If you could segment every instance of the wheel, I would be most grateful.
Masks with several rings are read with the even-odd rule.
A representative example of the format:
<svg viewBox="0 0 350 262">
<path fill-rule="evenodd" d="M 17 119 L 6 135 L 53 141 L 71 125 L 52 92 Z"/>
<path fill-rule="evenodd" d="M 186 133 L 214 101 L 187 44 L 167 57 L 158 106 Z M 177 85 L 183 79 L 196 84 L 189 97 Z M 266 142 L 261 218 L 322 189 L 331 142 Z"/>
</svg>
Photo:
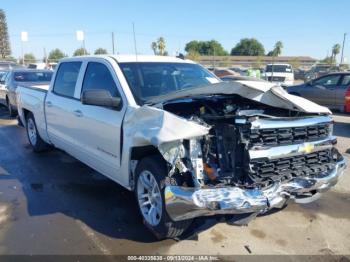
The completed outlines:
<svg viewBox="0 0 350 262">
<path fill-rule="evenodd" d="M 10 117 L 12 117 L 16 116 L 16 113 L 13 109 L 8 98 L 6 100 L 8 110 Z"/>
<path fill-rule="evenodd" d="M 159 156 L 150 156 L 141 160 L 137 166 L 136 171 L 136 181 L 135 192 L 140 212 L 146 226 L 158 239 L 170 238 L 174 238 L 183 234 L 185 230 L 189 227 L 193 219 L 181 221 L 173 221 L 167 213 L 165 206 L 165 201 L 164 190 L 167 184 L 176 185 L 180 184 L 174 179 L 166 179 L 167 169 L 165 161 Z"/>
<path fill-rule="evenodd" d="M 38 133 L 35 121 L 35 119 L 32 113 L 30 113 L 27 115 L 26 122 L 26 128 L 28 139 L 32 147 L 34 152 L 40 152 L 44 151 L 48 149 L 48 144 L 41 138 L 39 133 Z"/>
</svg>

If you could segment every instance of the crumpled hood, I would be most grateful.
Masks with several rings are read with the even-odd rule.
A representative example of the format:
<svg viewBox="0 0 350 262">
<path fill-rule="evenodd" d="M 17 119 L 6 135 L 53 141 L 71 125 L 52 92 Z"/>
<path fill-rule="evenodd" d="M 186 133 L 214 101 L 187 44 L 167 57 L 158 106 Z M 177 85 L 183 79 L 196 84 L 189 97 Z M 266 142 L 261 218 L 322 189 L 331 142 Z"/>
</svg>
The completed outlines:
<svg viewBox="0 0 350 262">
<path fill-rule="evenodd" d="M 227 82 L 222 82 L 210 85 L 192 89 L 187 89 L 172 93 L 171 94 L 157 97 L 149 101 L 154 104 L 161 103 L 172 100 L 194 96 L 221 94 L 236 94 L 241 96 L 270 106 L 308 113 L 332 114 L 328 108 L 319 105 L 313 102 L 303 98 L 289 94 L 281 87 L 273 83 L 261 81 L 243 81 Z"/>
</svg>

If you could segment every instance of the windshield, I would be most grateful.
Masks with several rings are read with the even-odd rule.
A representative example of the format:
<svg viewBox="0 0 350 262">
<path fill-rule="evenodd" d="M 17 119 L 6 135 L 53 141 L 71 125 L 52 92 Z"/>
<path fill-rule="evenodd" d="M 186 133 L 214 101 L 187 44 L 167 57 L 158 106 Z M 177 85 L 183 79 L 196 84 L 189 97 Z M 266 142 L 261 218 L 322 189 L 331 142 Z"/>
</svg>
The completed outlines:
<svg viewBox="0 0 350 262">
<path fill-rule="evenodd" d="M 292 67 L 289 65 L 267 65 L 266 68 L 266 72 L 273 72 L 288 73 L 292 73 Z"/>
<path fill-rule="evenodd" d="M 14 80 L 18 82 L 48 82 L 50 81 L 53 74 L 52 72 L 46 72 L 42 71 L 36 72 L 28 72 L 22 71 L 24 72 L 15 72 L 14 75 Z"/>
<path fill-rule="evenodd" d="M 161 62 L 157 63 L 149 62 L 133 62 L 129 63 L 121 63 L 119 64 L 135 98 L 139 104 L 143 104 L 149 100 L 159 96 L 167 95 L 180 90 L 190 89 L 219 82 L 217 78 L 200 66 L 196 64 L 182 63 L 173 63 Z"/>
</svg>

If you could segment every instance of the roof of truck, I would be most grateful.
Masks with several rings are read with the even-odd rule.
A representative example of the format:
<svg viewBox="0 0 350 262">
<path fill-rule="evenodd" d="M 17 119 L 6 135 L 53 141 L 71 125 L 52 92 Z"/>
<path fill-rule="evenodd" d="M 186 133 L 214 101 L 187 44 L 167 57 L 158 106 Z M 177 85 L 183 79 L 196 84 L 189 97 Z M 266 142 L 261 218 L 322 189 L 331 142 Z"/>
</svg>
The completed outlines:
<svg viewBox="0 0 350 262">
<path fill-rule="evenodd" d="M 69 60 L 86 59 L 99 57 L 102 58 L 114 58 L 117 62 L 121 63 L 134 62 L 158 62 L 179 63 L 196 63 L 192 61 L 185 59 L 181 59 L 176 57 L 170 56 L 165 56 L 145 55 L 136 55 L 132 54 L 130 55 L 96 55 L 80 56 L 69 58 L 63 58 L 62 60 L 66 61 Z"/>
<path fill-rule="evenodd" d="M 194 62 L 190 60 L 186 60 L 175 57 L 170 56 L 166 56 L 146 55 L 114 55 L 110 57 L 112 57 L 116 59 L 117 61 L 122 63 L 125 62 L 163 62 L 182 63 L 194 63 Z"/>
</svg>

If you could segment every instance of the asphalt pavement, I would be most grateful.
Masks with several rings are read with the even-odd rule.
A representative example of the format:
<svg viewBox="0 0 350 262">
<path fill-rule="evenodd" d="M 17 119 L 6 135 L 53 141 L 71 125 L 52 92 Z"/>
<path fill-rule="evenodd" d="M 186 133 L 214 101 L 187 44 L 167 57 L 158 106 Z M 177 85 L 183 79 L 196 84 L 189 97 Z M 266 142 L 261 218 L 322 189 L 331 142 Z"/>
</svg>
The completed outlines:
<svg viewBox="0 0 350 262">
<path fill-rule="evenodd" d="M 18 126 L 16 120 L 8 117 L 5 109 L 0 107 L 0 254 L 19 254 L 34 255 L 67 254 L 71 255 L 84 254 L 122 254 L 127 255 L 144 254 L 208 254 L 216 255 L 239 254 L 291 254 L 350 255 L 350 187 L 349 168 L 335 187 L 316 202 L 303 205 L 291 204 L 281 211 L 259 217 L 247 226 L 235 226 L 229 225 L 219 217 L 197 219 L 185 239 L 157 241 L 145 228 L 139 215 L 133 193 L 124 189 L 68 155 L 56 149 L 40 154 L 33 153 L 27 141 L 24 128 Z M 348 157 L 347 151 L 350 147 L 350 115 L 336 115 L 334 134 L 338 136 L 338 148 Z"/>
</svg>

